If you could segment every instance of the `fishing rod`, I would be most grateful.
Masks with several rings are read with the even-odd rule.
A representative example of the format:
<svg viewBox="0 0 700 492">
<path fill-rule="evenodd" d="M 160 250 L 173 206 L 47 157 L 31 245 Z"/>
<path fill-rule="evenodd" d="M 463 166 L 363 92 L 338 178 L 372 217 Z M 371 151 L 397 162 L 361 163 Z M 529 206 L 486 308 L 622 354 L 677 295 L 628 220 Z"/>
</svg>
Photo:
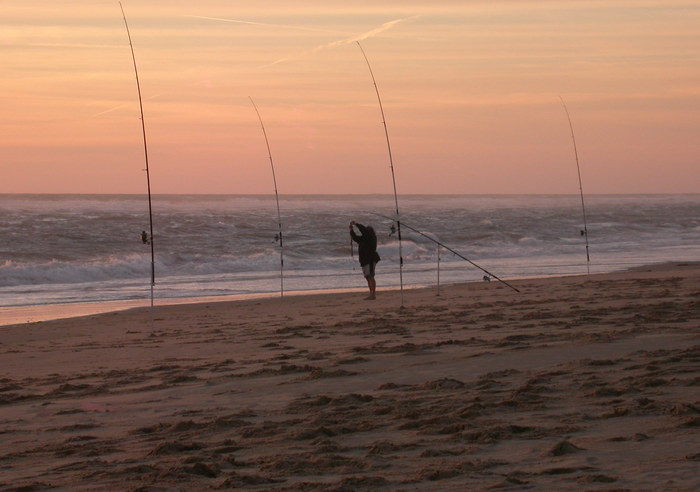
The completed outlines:
<svg viewBox="0 0 700 492">
<path fill-rule="evenodd" d="M 403 225 L 407 228 L 417 233 L 449 251 L 482 271 L 515 291 L 520 292 L 517 288 L 475 263 L 474 262 L 443 243 L 427 234 L 405 223 Z M 395 219 L 376 213 L 372 214 L 392 221 Z"/>
<path fill-rule="evenodd" d="M 121 2 L 119 2 L 125 25 L 130 46 L 137 88 L 143 139 L 145 163 L 145 169 L 147 180 L 148 202 L 150 229 L 150 236 L 147 238 L 142 238 L 146 242 L 150 243 L 151 255 L 151 278 L 150 293 L 151 315 L 151 328 L 153 331 L 154 319 L 154 297 L 155 275 L 155 266 L 154 243 L 152 204 L 149 166 L 146 131 L 143 108 L 142 98 L 136 60 L 132 41 L 128 24 L 124 10 Z"/>
<path fill-rule="evenodd" d="M 581 232 L 585 239 L 587 266 L 587 273 L 590 274 L 590 263 L 589 248 L 587 227 L 586 214 L 584 200 L 584 196 L 582 186 L 582 182 L 579 161 L 573 127 L 569 112 L 562 96 L 559 96 L 567 117 L 570 129 L 574 150 L 578 176 L 581 201 L 584 228 Z"/>
<path fill-rule="evenodd" d="M 391 148 L 386 120 L 380 95 L 376 81 L 369 61 L 359 41 L 357 41 L 357 44 L 360 49 L 367 64 L 374 86 L 378 101 L 385 133 L 393 184 L 393 189 L 395 200 L 395 208 L 399 247 L 399 270 L 400 280 L 401 302 L 401 307 L 404 307 L 403 282 L 403 276 L 402 272 L 403 268 L 402 243 L 401 226 L 399 211 L 397 191 Z"/>
<path fill-rule="evenodd" d="M 275 171 L 269 143 L 265 128 L 261 116 L 255 103 L 250 95 L 249 98 L 255 110 L 259 120 L 265 140 L 271 167 L 276 201 L 278 221 L 278 236 L 280 247 L 280 289 L 281 297 L 284 297 L 284 277 L 283 272 L 284 268 L 283 251 L 283 244 L 282 227 L 278 192 Z"/>
</svg>

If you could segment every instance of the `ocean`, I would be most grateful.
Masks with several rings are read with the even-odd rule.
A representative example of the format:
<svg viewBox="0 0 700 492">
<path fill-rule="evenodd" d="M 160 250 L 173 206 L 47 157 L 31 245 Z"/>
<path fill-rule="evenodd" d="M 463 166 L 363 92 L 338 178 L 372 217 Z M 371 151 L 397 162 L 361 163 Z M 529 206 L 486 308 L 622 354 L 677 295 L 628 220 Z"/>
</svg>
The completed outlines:
<svg viewBox="0 0 700 492">
<path fill-rule="evenodd" d="M 586 207 L 590 262 L 587 266 L 580 195 L 418 195 L 398 196 L 402 223 L 432 237 L 502 279 L 562 275 L 608 272 L 651 263 L 700 260 L 700 194 L 680 195 L 586 195 Z M 149 229 L 147 199 L 139 195 L 36 195 L 16 194 L 0 196 L 0 308 L 144 300 L 145 306 L 150 296 L 150 247 L 141 243 L 140 232 Z M 274 195 L 154 195 L 153 208 L 156 284 L 154 289 L 155 301 L 191 298 L 280 294 L 280 248 L 277 240 L 278 224 Z M 390 232 L 395 208 L 393 195 L 281 195 L 280 202 L 284 244 L 284 290 L 288 292 L 365 288 L 356 252 L 351 256 L 348 226 L 351 220 L 374 226 L 377 232 L 381 259 L 377 267 L 378 289 L 399 286 L 398 238 Z M 402 228 L 404 286 L 431 286 L 440 283 L 483 281 L 484 272 L 407 227 Z"/>
</svg>

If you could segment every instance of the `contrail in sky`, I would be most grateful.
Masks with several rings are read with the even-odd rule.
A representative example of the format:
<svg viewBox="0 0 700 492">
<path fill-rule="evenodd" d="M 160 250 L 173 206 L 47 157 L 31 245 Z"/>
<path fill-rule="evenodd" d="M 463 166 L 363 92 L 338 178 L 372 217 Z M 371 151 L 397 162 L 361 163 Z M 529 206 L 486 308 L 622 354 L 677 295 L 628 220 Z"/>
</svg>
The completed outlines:
<svg viewBox="0 0 700 492">
<path fill-rule="evenodd" d="M 298 26 L 265 23 L 233 19 L 190 15 L 185 15 L 185 17 L 224 22 L 250 25 L 268 27 L 282 28 L 306 31 L 316 32 L 331 33 L 335 34 L 337 31 Z"/>
<path fill-rule="evenodd" d="M 131 106 L 131 104 L 122 104 L 118 106 L 116 106 L 111 108 L 97 113 L 91 116 L 93 117 L 97 117 L 117 110 L 128 106 Z"/>
<path fill-rule="evenodd" d="M 386 22 L 378 27 L 360 34 L 349 37 L 318 46 L 308 51 L 295 55 L 291 55 L 257 68 L 264 68 L 298 58 L 308 53 L 316 53 L 323 50 L 354 43 L 360 41 L 376 36 L 390 29 L 399 23 L 412 20 L 418 18 L 418 15 L 402 18 Z M 333 31 L 294 26 L 262 23 L 249 21 L 199 16 L 187 15 L 185 17 L 227 22 L 281 28 L 330 33 L 337 33 L 337 31 Z M 97 117 L 110 112 L 129 106 L 129 104 L 122 104 L 92 115 L 92 117 Z M 148 100 L 161 96 L 159 95 L 149 96 Z"/>
<path fill-rule="evenodd" d="M 308 53 L 315 53 L 325 49 L 329 49 L 367 39 L 375 36 L 389 29 L 390 29 L 398 23 L 415 19 L 419 17 L 417 14 L 413 16 L 389 21 L 374 29 L 351 37 L 335 41 L 311 49 Z M 262 66 L 258 68 L 266 68 L 301 56 L 307 52 L 296 55 L 288 56 Z"/>
<path fill-rule="evenodd" d="M 132 106 L 133 105 L 129 103 L 125 103 L 97 113 L 92 115 L 91 117 L 97 117 L 123 108 Z M 158 94 L 149 97 L 144 100 L 151 100 L 160 96 L 162 94 Z"/>
</svg>

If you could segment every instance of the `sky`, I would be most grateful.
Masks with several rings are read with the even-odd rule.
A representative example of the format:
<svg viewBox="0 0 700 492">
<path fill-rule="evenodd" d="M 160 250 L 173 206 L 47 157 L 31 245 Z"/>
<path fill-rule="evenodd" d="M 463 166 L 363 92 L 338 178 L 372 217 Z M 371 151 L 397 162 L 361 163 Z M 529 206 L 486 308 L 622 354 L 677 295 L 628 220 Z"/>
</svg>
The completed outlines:
<svg viewBox="0 0 700 492">
<path fill-rule="evenodd" d="M 584 193 L 699 193 L 700 184 L 700 1 L 655 0 L 473 0 L 352 0 L 256 0 L 123 0 L 139 71 L 152 191 L 156 193 L 268 194 L 274 192 L 270 160 L 260 123 L 250 99 L 256 103 L 266 130 L 280 194 L 336 194 L 393 193 L 391 162 L 398 194 L 577 194 L 579 187 L 573 141 L 561 96 L 571 115 Z M 144 149 L 136 83 L 127 34 L 118 1 L 91 0 L 0 0 L 0 174 L 0 193 L 146 193 Z M 360 42 L 370 62 L 382 101 L 392 160 L 372 77 L 356 41 Z"/>
</svg>

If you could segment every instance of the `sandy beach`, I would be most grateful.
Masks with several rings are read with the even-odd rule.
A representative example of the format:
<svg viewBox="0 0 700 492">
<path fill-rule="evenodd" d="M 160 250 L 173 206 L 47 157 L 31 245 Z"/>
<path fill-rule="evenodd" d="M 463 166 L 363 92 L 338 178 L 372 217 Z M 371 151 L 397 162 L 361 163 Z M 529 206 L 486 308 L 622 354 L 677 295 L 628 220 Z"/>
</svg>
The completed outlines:
<svg viewBox="0 0 700 492">
<path fill-rule="evenodd" d="M 380 291 L 376 301 L 364 301 L 365 293 L 328 294 L 156 307 L 154 334 L 147 308 L 76 318 L 0 327 L 0 490 L 263 490 L 278 491 L 431 490 L 698 490 L 700 480 L 700 263 L 671 263 L 621 273 L 512 281 L 519 294 L 495 281 L 442 287 L 439 298 L 434 288 L 406 290 L 403 309 L 398 291 Z"/>
</svg>

